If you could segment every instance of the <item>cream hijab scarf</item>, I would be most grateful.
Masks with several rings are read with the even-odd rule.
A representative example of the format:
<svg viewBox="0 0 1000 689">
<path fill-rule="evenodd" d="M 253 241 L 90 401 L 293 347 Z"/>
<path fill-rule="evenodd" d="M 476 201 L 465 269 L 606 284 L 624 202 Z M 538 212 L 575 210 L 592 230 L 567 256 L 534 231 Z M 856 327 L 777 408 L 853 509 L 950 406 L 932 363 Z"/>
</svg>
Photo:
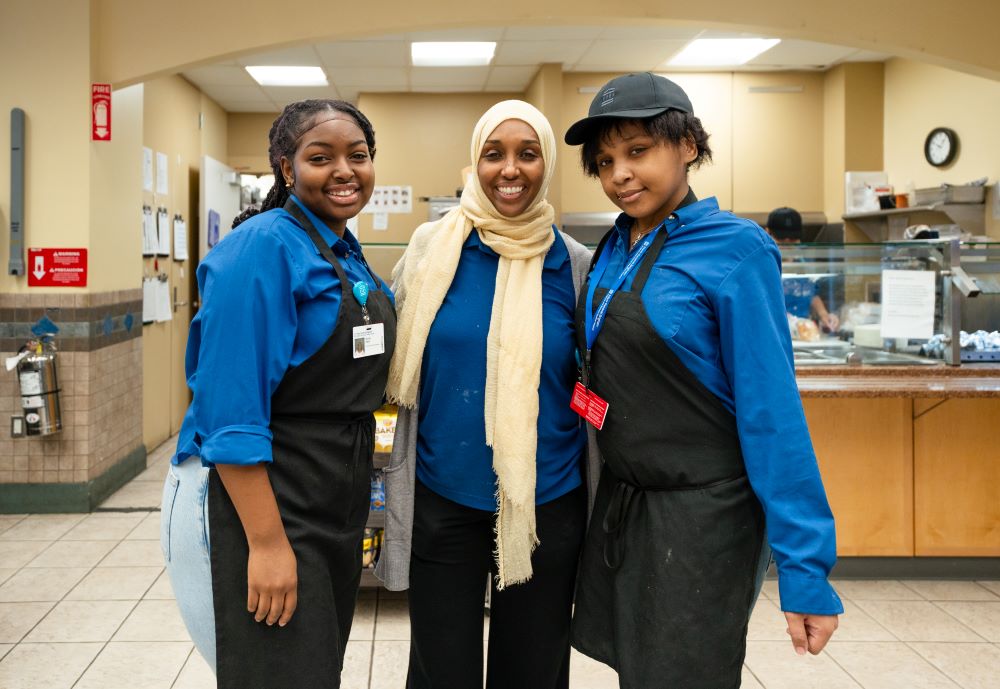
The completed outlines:
<svg viewBox="0 0 1000 689">
<path fill-rule="evenodd" d="M 498 507 L 495 554 L 499 572 L 498 588 L 527 581 L 532 575 L 531 554 L 539 542 L 536 533 L 535 504 L 538 392 L 542 354 L 542 302 L 541 279 L 543 261 L 555 237 L 551 227 L 555 213 L 545 194 L 555 169 L 556 143 L 550 124 L 539 110 L 524 101 L 510 100 L 493 105 L 481 118 L 474 129 L 471 144 L 471 161 L 475 169 L 488 136 L 503 122 L 510 119 L 525 121 L 537 133 L 544 163 L 543 181 L 533 202 L 520 216 L 510 218 L 500 215 L 486 195 L 475 173 L 462 192 L 461 203 L 436 222 L 425 223 L 415 231 L 406 252 L 392 273 L 399 315 L 395 351 L 391 365 L 387 393 L 389 400 L 411 408 L 415 405 L 424 348 L 430 328 L 455 275 L 462 248 L 471 230 L 476 229 L 482 242 L 500 255 L 487 344 L 485 407 L 486 444 L 493 448 L 493 465 L 498 478 Z"/>
</svg>

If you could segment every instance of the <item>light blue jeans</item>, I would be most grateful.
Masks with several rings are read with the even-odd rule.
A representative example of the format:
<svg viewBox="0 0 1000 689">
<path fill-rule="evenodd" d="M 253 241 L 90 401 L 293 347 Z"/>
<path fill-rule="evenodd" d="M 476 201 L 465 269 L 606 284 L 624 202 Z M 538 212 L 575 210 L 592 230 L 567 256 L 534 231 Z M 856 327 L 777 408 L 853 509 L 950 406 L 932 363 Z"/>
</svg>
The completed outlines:
<svg viewBox="0 0 1000 689">
<path fill-rule="evenodd" d="M 208 500 L 208 479 L 210 470 L 202 466 L 200 458 L 190 457 L 179 465 L 171 465 L 164 485 L 161 509 L 161 542 L 167 570 L 182 618 L 197 649 L 214 671 L 216 667 L 216 641 L 209 539 Z"/>
</svg>

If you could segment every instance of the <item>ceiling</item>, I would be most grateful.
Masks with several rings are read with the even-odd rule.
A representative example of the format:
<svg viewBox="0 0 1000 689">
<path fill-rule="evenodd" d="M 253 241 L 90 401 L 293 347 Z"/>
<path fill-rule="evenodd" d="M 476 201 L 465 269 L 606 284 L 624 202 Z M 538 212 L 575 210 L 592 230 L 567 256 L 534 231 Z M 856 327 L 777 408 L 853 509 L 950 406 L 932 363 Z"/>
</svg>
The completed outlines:
<svg viewBox="0 0 1000 689">
<path fill-rule="evenodd" d="M 283 50 L 243 56 L 235 60 L 185 70 L 181 74 L 229 112 L 277 112 L 289 102 L 309 98 L 339 98 L 356 102 L 359 92 L 523 92 L 542 63 L 561 63 L 566 71 L 585 72 L 672 71 L 664 63 L 694 38 L 754 37 L 758 34 L 739 34 L 684 27 L 634 27 L 560 26 L 556 27 L 502 27 L 406 33 L 349 41 L 310 44 Z M 796 40 L 785 40 L 744 65 L 717 71 L 822 70 L 843 62 L 886 60 L 889 55 L 834 45 Z M 493 63 L 483 67 L 412 67 L 409 44 L 414 41 L 497 41 Z M 330 85 L 325 87 L 261 87 L 242 68 L 247 65 L 275 65 L 322 66 Z"/>
</svg>

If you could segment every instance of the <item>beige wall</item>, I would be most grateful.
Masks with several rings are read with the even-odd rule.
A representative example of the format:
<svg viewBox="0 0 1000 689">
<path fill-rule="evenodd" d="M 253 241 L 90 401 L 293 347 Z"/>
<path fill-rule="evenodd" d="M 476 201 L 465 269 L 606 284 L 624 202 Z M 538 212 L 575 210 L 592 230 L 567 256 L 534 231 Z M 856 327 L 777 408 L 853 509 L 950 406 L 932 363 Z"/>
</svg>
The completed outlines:
<svg viewBox="0 0 1000 689">
<path fill-rule="evenodd" d="M 634 0 L 630 3 L 610 3 L 605 0 L 550 0 L 541 6 L 537 0 L 508 0 L 500 13 L 495 3 L 463 3 L 457 13 L 455 3 L 382 0 L 375 11 L 345 12 L 342 5 L 324 0 L 299 0 L 295 6 L 295 18 L 274 21 L 274 3 L 270 0 L 177 0 L 167 3 L 156 0 L 94 0 L 101 39 L 95 57 L 97 73 L 120 86 L 195 65 L 251 52 L 311 41 L 446 28 L 529 24 L 664 25 L 684 23 L 726 30 L 763 32 L 783 38 L 796 38 L 846 45 L 919 59 L 995 78 L 1000 77 L 1000 51 L 996 51 L 996 28 L 1000 23 L 1000 3 L 978 0 L 954 0 L 948 4 L 933 0 L 846 0 L 804 3 L 799 0 L 707 0 L 685 3 L 666 3 L 661 0 Z M 137 30 L 142 26 L 156 27 L 155 31 Z"/>
<path fill-rule="evenodd" d="M 218 160 L 228 160 L 228 165 L 240 171 L 255 174 L 270 173 L 271 169 L 268 160 L 268 133 L 278 113 L 227 113 L 227 157 Z"/>
<path fill-rule="evenodd" d="M 12 277 L 7 274 L 9 243 L 6 239 L 10 223 L 10 110 L 17 106 L 26 112 L 25 261 L 28 247 L 46 247 L 89 248 L 88 226 L 90 215 L 90 160 L 92 151 L 103 143 L 90 141 L 89 117 L 90 89 L 90 16 L 88 3 L 62 0 L 57 10 L 40 10 L 38 4 L 26 2 L 4 2 L 0 11 L 0 111 L 0 149 L 4 152 L 0 172 L 0 224 L 4 229 L 0 250 L 0 292 L 27 292 L 27 277 Z M 67 288 L 31 288 L 32 293 L 66 292 Z M 117 114 L 113 109 L 112 127 L 117 127 Z"/>
<path fill-rule="evenodd" d="M 564 129 L 561 125 L 564 121 L 562 113 L 563 107 L 563 85 L 564 75 L 560 64 L 543 64 L 527 87 L 523 98 L 544 113 L 553 129 L 558 143 L 561 139 Z M 562 202 L 563 170 L 557 155 L 557 169 L 551 180 L 547 198 L 554 208 L 557 221 L 562 211 Z"/>
<path fill-rule="evenodd" d="M 944 183 L 963 183 L 986 175 L 994 182 L 1000 177 L 1000 128 L 997 124 L 1000 107 L 1000 82 L 993 81 L 907 60 L 893 59 L 885 64 L 884 165 L 891 184 L 904 191 L 911 182 L 918 188 L 935 186 Z M 960 142 L 960 151 L 957 159 L 945 169 L 934 168 L 924 159 L 923 150 L 925 138 L 932 129 L 939 126 L 950 127 L 957 132 Z M 1000 221 L 993 218 L 988 202 L 986 209 L 987 232 L 1000 239 Z"/>
<path fill-rule="evenodd" d="M 829 222 L 838 221 L 844 210 L 844 173 L 846 169 L 845 127 L 846 121 L 846 72 L 842 64 L 826 72 L 824 82 L 823 149 L 824 162 L 823 181 L 823 209 Z"/>
<path fill-rule="evenodd" d="M 90 175 L 91 199 L 89 222 L 89 291 L 96 292 L 137 288 L 141 284 L 142 268 L 140 258 L 142 246 L 139 224 L 142 201 L 142 160 L 143 84 L 112 91 L 112 141 L 91 143 Z"/>
<path fill-rule="evenodd" d="M 164 195 L 143 191 L 141 202 L 154 208 L 165 207 L 170 218 L 179 212 L 186 219 L 189 230 L 189 260 L 181 262 L 170 259 L 143 259 L 141 264 L 146 275 L 165 273 L 169 278 L 172 298 L 176 293 L 177 306 L 172 321 L 143 325 L 143 411 L 143 439 L 147 447 L 154 447 L 178 431 L 189 399 L 183 367 L 188 325 L 193 314 L 192 299 L 196 295 L 194 272 L 198 244 L 196 240 L 200 159 L 206 154 L 221 160 L 227 159 L 228 119 L 222 109 L 179 75 L 148 81 L 144 86 L 142 142 L 156 153 L 166 153 L 169 162 L 168 193 Z"/>
</svg>

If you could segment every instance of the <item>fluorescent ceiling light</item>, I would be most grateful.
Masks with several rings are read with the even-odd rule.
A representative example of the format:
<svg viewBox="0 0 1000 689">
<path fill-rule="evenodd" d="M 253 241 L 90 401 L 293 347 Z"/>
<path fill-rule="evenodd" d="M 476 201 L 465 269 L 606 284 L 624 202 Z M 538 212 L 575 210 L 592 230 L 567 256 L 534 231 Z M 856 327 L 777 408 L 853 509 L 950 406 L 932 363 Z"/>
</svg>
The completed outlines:
<svg viewBox="0 0 1000 689">
<path fill-rule="evenodd" d="M 749 38 L 737 39 L 696 39 L 688 44 L 666 63 L 670 66 L 709 67 L 731 66 L 742 65 L 778 44 L 781 39 Z"/>
<path fill-rule="evenodd" d="M 326 76 L 321 67 L 313 66 L 246 66 L 246 70 L 257 83 L 263 86 L 327 86 L 328 82 Z"/>
<path fill-rule="evenodd" d="M 489 65 L 494 55 L 496 42 L 412 42 L 411 47 L 412 66 L 482 66 Z"/>
</svg>

